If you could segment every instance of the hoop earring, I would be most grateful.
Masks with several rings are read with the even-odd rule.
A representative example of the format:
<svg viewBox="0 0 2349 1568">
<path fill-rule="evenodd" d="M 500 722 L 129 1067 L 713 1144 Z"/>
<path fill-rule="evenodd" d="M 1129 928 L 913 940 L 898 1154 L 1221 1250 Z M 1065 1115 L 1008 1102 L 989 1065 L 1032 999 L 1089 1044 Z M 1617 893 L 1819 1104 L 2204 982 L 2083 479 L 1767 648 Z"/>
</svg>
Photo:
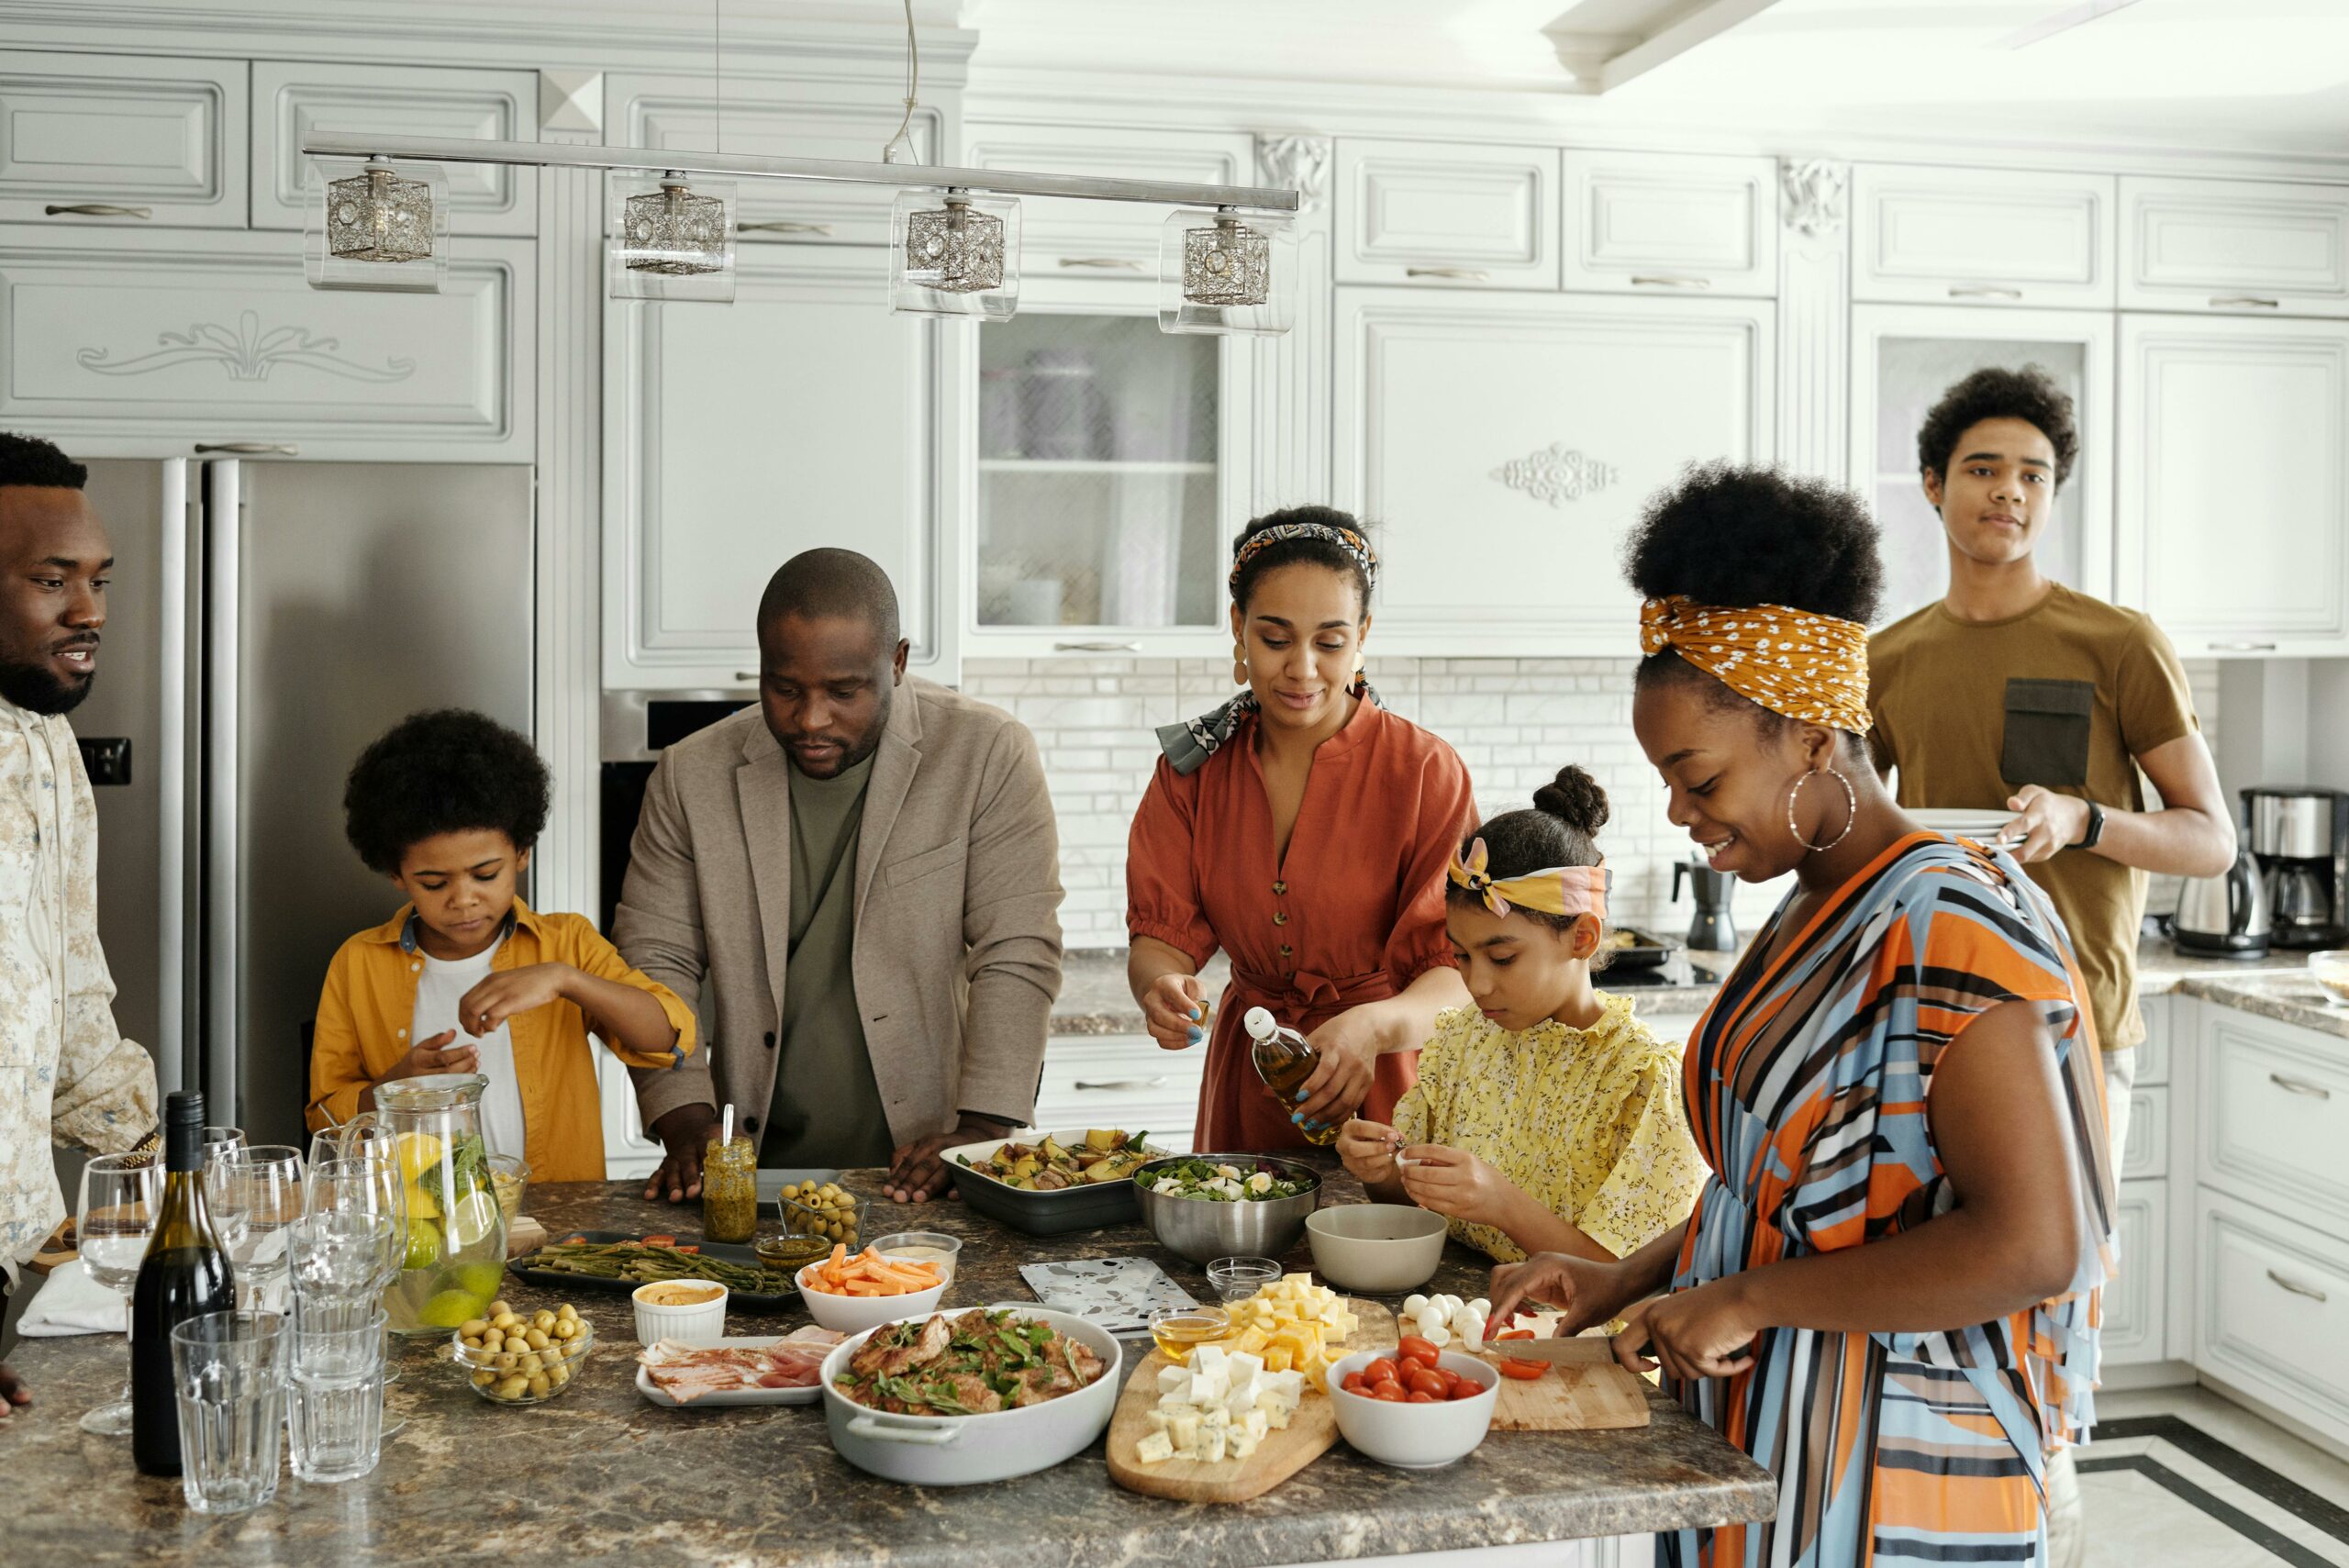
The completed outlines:
<svg viewBox="0 0 2349 1568">
<path fill-rule="evenodd" d="M 1807 772 L 1798 776 L 1787 797 L 1787 821 L 1789 829 L 1798 843 L 1811 852 L 1820 852 L 1835 848 L 1850 832 L 1856 821 L 1856 795 L 1850 780 L 1831 764 L 1825 771 L 1842 786 L 1847 805 L 1847 817 L 1842 828 L 1834 838 L 1824 843 L 1813 843 L 1804 839 L 1796 818 L 1796 805 L 1802 788 L 1817 773 Z"/>
<path fill-rule="evenodd" d="M 1232 680 L 1236 685 L 1244 685 L 1248 684 L 1249 678 L 1244 647 L 1235 640 L 1233 651 Z"/>
</svg>

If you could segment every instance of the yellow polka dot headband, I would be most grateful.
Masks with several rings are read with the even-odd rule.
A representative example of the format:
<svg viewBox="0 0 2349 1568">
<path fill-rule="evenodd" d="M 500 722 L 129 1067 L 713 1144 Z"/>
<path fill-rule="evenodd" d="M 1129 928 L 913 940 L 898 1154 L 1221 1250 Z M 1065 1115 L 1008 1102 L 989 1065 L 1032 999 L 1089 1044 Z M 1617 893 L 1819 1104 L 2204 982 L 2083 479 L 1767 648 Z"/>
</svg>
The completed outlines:
<svg viewBox="0 0 2349 1568">
<path fill-rule="evenodd" d="M 1488 873 L 1489 856 L 1484 839 L 1475 837 L 1464 862 L 1455 851 L 1448 865 L 1450 882 L 1480 896 L 1487 908 L 1497 916 L 1506 917 L 1517 906 L 1554 916 L 1570 917 L 1587 913 L 1604 921 L 1610 872 L 1602 865 L 1548 868 L 1511 878 L 1493 879 Z"/>
<path fill-rule="evenodd" d="M 1698 605 L 1683 595 L 1645 600 L 1641 610 L 1641 647 L 1650 656 L 1667 648 L 1751 701 L 1785 717 L 1865 735 L 1870 728 L 1865 627 L 1851 621 L 1780 606 L 1729 606 Z"/>
</svg>

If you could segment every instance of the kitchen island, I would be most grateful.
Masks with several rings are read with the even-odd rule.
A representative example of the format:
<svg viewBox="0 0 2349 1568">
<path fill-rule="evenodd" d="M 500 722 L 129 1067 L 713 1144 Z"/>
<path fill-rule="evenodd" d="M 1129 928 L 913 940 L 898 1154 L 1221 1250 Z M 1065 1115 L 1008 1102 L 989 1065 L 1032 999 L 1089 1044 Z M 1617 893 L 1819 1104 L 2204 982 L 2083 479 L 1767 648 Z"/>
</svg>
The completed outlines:
<svg viewBox="0 0 2349 1568">
<path fill-rule="evenodd" d="M 504 1409 L 476 1398 L 438 1340 L 406 1342 L 388 1407 L 406 1420 L 372 1476 L 341 1485 L 307 1485 L 287 1474 L 273 1503 L 247 1516 L 210 1519 L 185 1510 L 178 1482 L 138 1474 L 126 1440 L 87 1437 L 75 1422 L 119 1385 L 128 1355 L 116 1335 L 25 1340 L 11 1358 L 37 1402 L 0 1426 L 0 1518 L 10 1568 L 215 1562 L 326 1568 L 431 1562 L 941 1565 L 1017 1568 L 1114 1562 L 1234 1568 L 1607 1537 L 1766 1517 L 1776 1505 L 1771 1475 L 1655 1393 L 1648 1428 L 1584 1433 L 1496 1433 L 1461 1464 L 1428 1473 L 1387 1469 L 1339 1446 L 1261 1499 L 1241 1506 L 1182 1505 L 1126 1493 L 1109 1479 L 1100 1442 L 1061 1467 L 1004 1483 L 958 1489 L 909 1488 L 855 1471 L 832 1452 L 822 1407 L 694 1411 L 656 1408 L 636 1392 L 633 1325 L 627 1296 L 583 1286 L 560 1296 L 509 1276 L 507 1296 L 519 1308 L 571 1300 L 594 1325 L 597 1344 L 576 1388 L 542 1407 Z M 1033 1301 L 1016 1271 L 1021 1262 L 1126 1254 L 1152 1256 L 1197 1298 L 1213 1299 L 1199 1270 L 1159 1248 L 1139 1224 L 1048 1239 L 1020 1236 L 949 1202 L 905 1208 L 877 1197 L 879 1171 L 857 1171 L 841 1184 L 874 1199 L 869 1229 L 942 1229 L 966 1242 L 944 1306 Z M 635 1183 L 533 1186 L 524 1205 L 557 1238 L 584 1228 L 698 1234 L 698 1210 L 644 1202 Z M 1483 1260 L 1453 1244 L 1431 1289 L 1485 1295 Z M 729 1317 L 730 1334 L 782 1333 L 808 1320 L 799 1312 Z M 1324 1184 L 1327 1201 L 1360 1201 L 1360 1187 L 1338 1172 Z M 1149 1345 L 1129 1340 L 1129 1371 Z M 1302 1242 L 1287 1262 L 1311 1267 Z"/>
</svg>

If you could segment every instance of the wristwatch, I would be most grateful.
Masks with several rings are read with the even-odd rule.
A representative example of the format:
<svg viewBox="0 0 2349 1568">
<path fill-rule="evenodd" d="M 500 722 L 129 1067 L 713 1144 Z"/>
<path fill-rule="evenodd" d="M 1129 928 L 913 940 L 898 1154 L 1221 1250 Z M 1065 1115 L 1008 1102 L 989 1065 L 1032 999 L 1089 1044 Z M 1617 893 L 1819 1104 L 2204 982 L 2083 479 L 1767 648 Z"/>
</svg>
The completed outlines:
<svg viewBox="0 0 2349 1568">
<path fill-rule="evenodd" d="M 2093 850 L 2098 846 L 2106 824 L 2106 813 L 2100 806 L 2089 800 L 2087 804 L 2088 813 L 2087 823 L 2082 838 L 2072 847 L 2086 850 Z"/>
</svg>

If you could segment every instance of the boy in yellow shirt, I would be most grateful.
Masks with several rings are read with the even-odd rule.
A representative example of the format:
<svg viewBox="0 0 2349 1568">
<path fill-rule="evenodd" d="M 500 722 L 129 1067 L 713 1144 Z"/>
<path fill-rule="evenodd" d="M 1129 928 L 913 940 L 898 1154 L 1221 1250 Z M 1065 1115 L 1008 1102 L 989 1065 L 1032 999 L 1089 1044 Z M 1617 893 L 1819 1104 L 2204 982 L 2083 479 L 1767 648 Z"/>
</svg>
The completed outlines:
<svg viewBox="0 0 2349 1568">
<path fill-rule="evenodd" d="M 536 1181 L 606 1180 L 591 1032 L 632 1068 L 671 1068 L 696 1047 L 695 1014 L 673 991 L 631 968 L 585 916 L 533 912 L 515 891 L 547 815 L 551 785 L 546 769 L 528 740 L 479 713 L 450 708 L 414 714 L 367 747 L 350 773 L 344 799 L 347 836 L 366 864 L 387 877 L 409 900 L 388 922 L 348 939 L 331 962 L 320 998 L 311 1062 L 307 1120 L 314 1131 L 373 1108 L 374 1087 L 394 1079 L 443 1073 L 480 1073 L 489 1081 L 482 1103 L 484 1140 L 491 1152 L 522 1153 Z"/>
</svg>

